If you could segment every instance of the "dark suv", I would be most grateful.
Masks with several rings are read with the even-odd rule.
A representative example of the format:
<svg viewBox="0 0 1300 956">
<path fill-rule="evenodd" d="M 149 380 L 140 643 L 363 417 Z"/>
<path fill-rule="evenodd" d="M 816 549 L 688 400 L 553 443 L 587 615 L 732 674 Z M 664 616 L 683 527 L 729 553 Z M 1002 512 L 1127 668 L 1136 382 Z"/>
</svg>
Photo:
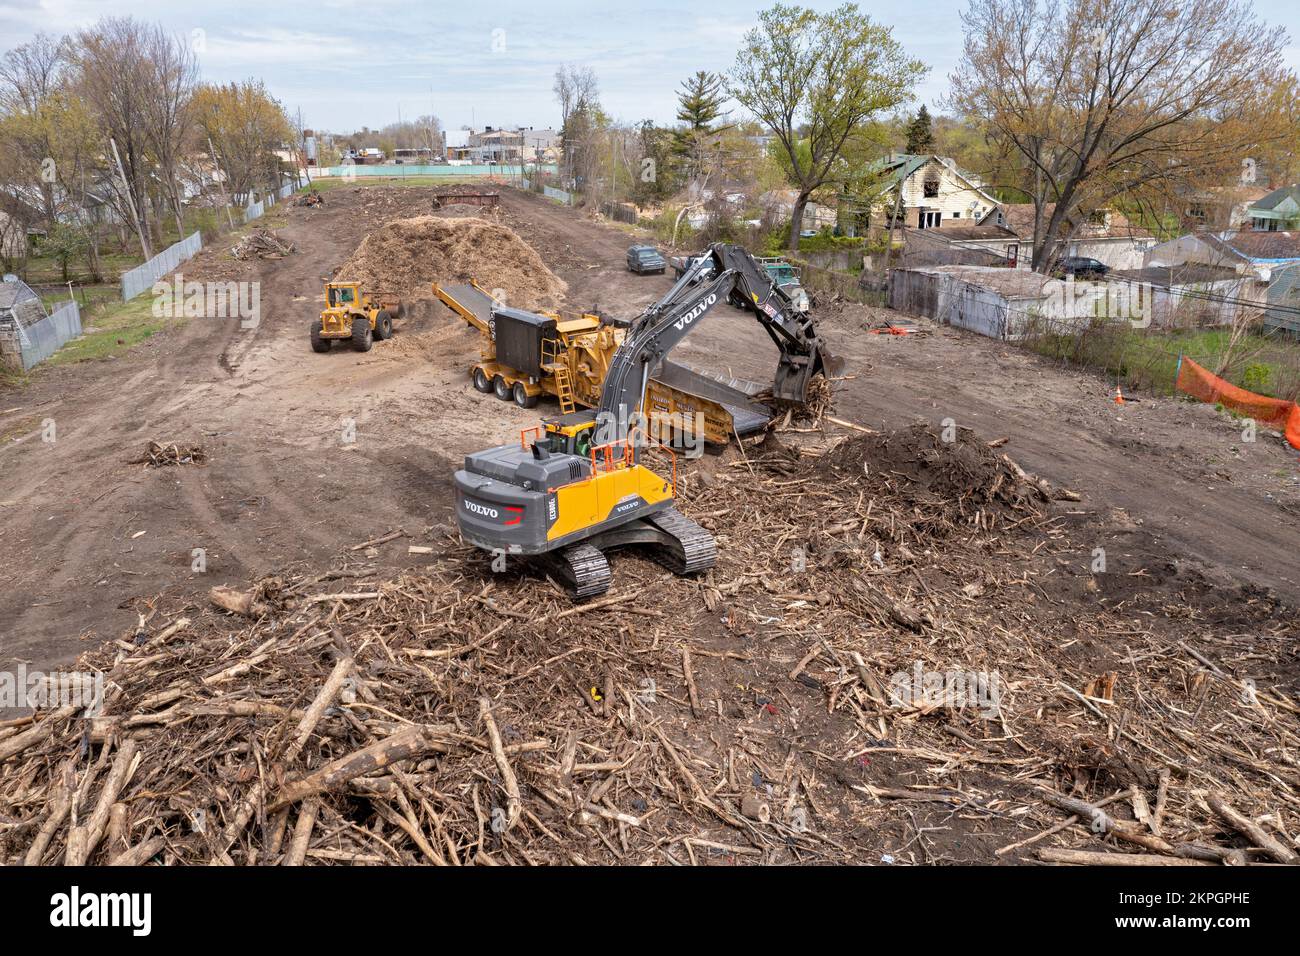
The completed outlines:
<svg viewBox="0 0 1300 956">
<path fill-rule="evenodd" d="M 636 245 L 627 249 L 627 266 L 630 271 L 640 274 L 653 273 L 664 273 L 667 265 L 665 260 L 658 250 L 651 246 Z"/>
<path fill-rule="evenodd" d="M 1076 278 L 1103 277 L 1109 272 L 1109 267 L 1093 257 L 1066 257 L 1061 260 L 1056 271 L 1062 277 L 1068 276 Z"/>
</svg>

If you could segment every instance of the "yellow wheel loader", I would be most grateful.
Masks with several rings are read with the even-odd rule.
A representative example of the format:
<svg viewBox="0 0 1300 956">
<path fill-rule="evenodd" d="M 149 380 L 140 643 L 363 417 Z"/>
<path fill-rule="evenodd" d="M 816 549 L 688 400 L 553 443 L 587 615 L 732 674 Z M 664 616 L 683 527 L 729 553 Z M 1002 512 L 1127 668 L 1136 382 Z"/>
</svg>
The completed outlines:
<svg viewBox="0 0 1300 956">
<path fill-rule="evenodd" d="M 393 319 L 404 315 L 404 306 L 398 296 L 387 292 L 365 293 L 357 282 L 330 282 L 325 285 L 326 306 L 310 326 L 310 337 L 312 349 L 317 352 L 328 352 L 334 340 L 350 340 L 358 351 L 369 351 L 375 339 L 386 340 L 393 335 Z"/>
<path fill-rule="evenodd" d="M 629 545 L 649 545 L 656 558 L 677 574 L 689 574 L 712 567 L 717 553 L 710 533 L 674 508 L 677 480 L 675 456 L 647 436 L 642 411 L 651 374 L 674 346 L 722 300 L 752 312 L 781 351 L 772 392 L 780 400 L 804 404 L 809 383 L 828 363 L 809 316 L 795 312 L 790 299 L 756 261 L 740 246 L 717 244 L 687 269 L 666 296 L 635 320 L 612 358 L 598 407 L 548 419 L 521 434 L 521 441 L 468 455 L 455 476 L 457 521 L 464 540 L 494 554 L 514 554 L 545 562 L 579 599 L 605 592 L 612 578 L 605 551 Z M 657 453 L 666 455 L 666 475 L 648 466 Z"/>
</svg>

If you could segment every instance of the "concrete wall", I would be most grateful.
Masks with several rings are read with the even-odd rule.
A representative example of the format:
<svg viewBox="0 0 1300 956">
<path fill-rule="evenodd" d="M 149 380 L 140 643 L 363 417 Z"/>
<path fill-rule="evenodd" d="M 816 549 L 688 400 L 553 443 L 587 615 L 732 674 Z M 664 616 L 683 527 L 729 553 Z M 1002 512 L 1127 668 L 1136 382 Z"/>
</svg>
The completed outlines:
<svg viewBox="0 0 1300 956">
<path fill-rule="evenodd" d="M 1008 300 L 998 292 L 965 282 L 953 275 L 898 269 L 890 274 L 889 301 L 890 307 L 906 314 L 922 316 L 1000 340 L 1007 338 L 1009 306 Z"/>
<path fill-rule="evenodd" d="M 1140 269 L 1143 265 L 1149 240 L 1138 240 L 1125 238 L 1081 239 L 1069 243 L 1067 255 L 1095 258 L 1112 269 L 1121 270 Z M 1032 255 L 1032 246 L 1026 243 L 1021 249 L 1022 255 Z"/>
</svg>

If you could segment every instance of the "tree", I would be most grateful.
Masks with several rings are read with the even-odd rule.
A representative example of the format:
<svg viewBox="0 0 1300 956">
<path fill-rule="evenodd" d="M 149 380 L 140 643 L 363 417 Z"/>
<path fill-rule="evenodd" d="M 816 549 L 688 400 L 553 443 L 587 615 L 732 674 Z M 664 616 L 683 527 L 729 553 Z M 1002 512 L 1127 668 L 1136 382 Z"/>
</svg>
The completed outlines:
<svg viewBox="0 0 1300 956">
<path fill-rule="evenodd" d="M 1282 120 L 1269 95 L 1286 78 L 1281 59 L 1286 34 L 1258 22 L 1250 8 L 1232 0 L 1208 0 L 1194 5 L 1175 0 L 974 0 L 965 15 L 965 54 L 952 78 L 953 102 L 963 114 L 984 117 L 997 138 L 1019 156 L 1027 166 L 1026 186 L 1036 207 L 1032 264 L 1037 271 L 1050 270 L 1071 223 L 1084 223 L 1090 214 L 1118 201 L 1149 203 L 1153 192 L 1170 197 L 1235 174 L 1244 156 L 1281 135 Z"/>
<path fill-rule="evenodd" d="M 730 128 L 730 124 L 718 124 L 717 121 L 725 116 L 722 107 L 728 98 L 725 77 L 706 71 L 697 71 L 693 76 L 683 81 L 677 95 L 679 107 L 675 118 L 683 125 L 673 133 L 673 153 L 687 178 L 695 183 L 703 176 L 706 157 L 718 134 Z"/>
<path fill-rule="evenodd" d="M 189 146 L 193 120 L 191 101 L 198 74 L 197 62 L 192 48 L 184 41 L 155 26 L 147 29 L 144 43 L 148 65 L 143 109 L 145 121 L 145 137 L 157 166 L 162 188 L 171 201 L 178 231 L 178 239 L 185 235 L 180 174 L 185 149 Z"/>
<path fill-rule="evenodd" d="M 907 57 L 889 29 L 874 23 L 851 2 L 827 14 L 781 3 L 760 14 L 760 26 L 748 31 L 731 73 L 731 94 L 772 132 L 788 160 L 789 178 L 797 190 L 788 240 L 790 250 L 796 252 L 803 212 L 811 197 L 835 172 L 852 137 L 874 118 L 910 100 L 910 89 L 926 70 L 920 62 Z"/>
<path fill-rule="evenodd" d="M 671 195 L 676 189 L 676 178 L 672 170 L 673 146 L 673 131 L 655 125 L 652 120 L 645 119 L 636 127 L 633 145 L 634 171 L 632 198 L 639 204 L 661 201 Z"/>
<path fill-rule="evenodd" d="M 206 137 L 211 139 L 220 159 L 222 170 L 228 178 L 230 192 L 241 198 L 247 197 L 257 188 L 274 189 L 280 185 L 280 161 L 274 151 L 293 138 L 293 129 L 281 104 L 268 94 L 261 80 L 248 79 L 240 83 L 199 86 L 194 95 L 196 121 Z"/>
<path fill-rule="evenodd" d="M 59 248 L 69 252 L 60 258 L 65 272 L 72 254 L 87 252 L 92 278 L 99 276 L 98 239 L 94 221 L 84 214 L 98 173 L 100 137 L 84 99 L 77 93 L 68 42 L 39 34 L 33 41 L 15 48 L 0 61 L 0 141 L 6 145 L 0 152 L 0 204 L 23 229 L 40 225 L 48 238 L 66 223 L 59 236 Z M 71 242 L 68 229 L 81 232 L 81 242 Z M 28 218 L 33 209 L 39 216 Z"/>
<path fill-rule="evenodd" d="M 152 170 L 146 114 L 152 81 L 152 67 L 148 60 L 149 30 L 133 18 L 109 17 L 76 35 L 74 52 L 79 72 L 78 91 L 89 105 L 105 141 L 105 153 L 112 158 L 114 145 L 122 168 L 108 180 L 112 185 L 123 218 L 135 223 L 145 258 L 151 257 L 148 187 Z"/>
<path fill-rule="evenodd" d="M 560 131 L 567 174 L 566 179 L 572 180 L 577 173 L 576 157 L 580 152 L 589 151 L 593 114 L 599 111 L 599 97 L 597 77 L 593 69 L 562 64 L 556 71 L 553 87 L 553 92 L 561 111 L 561 126 Z"/>
<path fill-rule="evenodd" d="M 681 87 L 677 94 L 679 106 L 676 116 L 677 120 L 685 124 L 687 129 L 695 131 L 714 131 L 714 122 L 724 115 L 722 105 L 727 101 L 726 80 L 724 76 L 706 71 L 697 71 L 692 77 L 682 82 Z"/>
<path fill-rule="evenodd" d="M 935 141 L 931 123 L 931 118 L 925 105 L 921 104 L 915 116 L 907 126 L 907 138 L 906 153 L 914 155 L 928 155 L 933 153 Z"/>
</svg>

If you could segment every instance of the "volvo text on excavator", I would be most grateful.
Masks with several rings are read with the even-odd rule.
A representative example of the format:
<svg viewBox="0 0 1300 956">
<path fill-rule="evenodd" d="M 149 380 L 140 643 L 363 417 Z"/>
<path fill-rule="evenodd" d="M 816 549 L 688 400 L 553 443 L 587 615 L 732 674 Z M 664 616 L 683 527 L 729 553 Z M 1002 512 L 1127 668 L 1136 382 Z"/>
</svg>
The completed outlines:
<svg viewBox="0 0 1300 956">
<path fill-rule="evenodd" d="M 470 454 L 455 475 L 457 520 L 463 539 L 495 554 L 518 555 L 542 561 L 581 599 L 605 592 L 612 578 L 605 551 L 629 545 L 648 545 L 656 559 L 678 574 L 691 574 L 714 565 L 716 546 L 709 532 L 674 508 L 678 476 L 674 455 L 647 435 L 641 411 L 650 375 L 667 354 L 721 301 L 752 311 L 780 352 L 772 393 L 781 402 L 804 403 L 811 378 L 824 371 L 826 355 L 809 316 L 795 311 L 790 300 L 762 266 L 742 247 L 717 243 L 686 270 L 668 293 L 634 321 L 611 361 L 598 406 L 549 419 L 522 434 L 521 441 Z M 645 463 L 658 454 L 666 456 L 666 476 Z"/>
</svg>

